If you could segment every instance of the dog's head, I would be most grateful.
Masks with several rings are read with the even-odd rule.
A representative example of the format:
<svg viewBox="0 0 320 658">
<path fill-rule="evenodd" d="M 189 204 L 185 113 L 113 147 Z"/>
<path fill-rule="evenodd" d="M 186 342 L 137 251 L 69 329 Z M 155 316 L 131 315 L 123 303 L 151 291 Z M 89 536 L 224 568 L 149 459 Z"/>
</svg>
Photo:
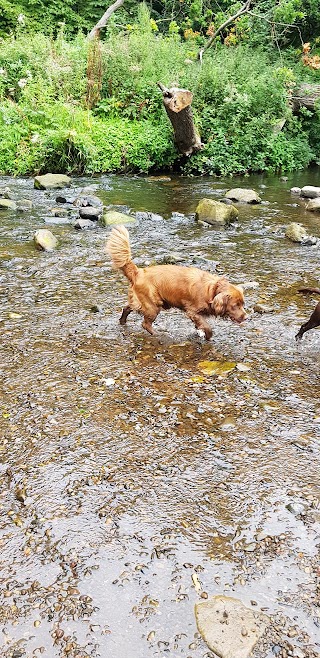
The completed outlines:
<svg viewBox="0 0 320 658">
<path fill-rule="evenodd" d="M 221 279 L 216 288 L 211 304 L 214 316 L 229 317 L 231 320 L 240 324 L 247 318 L 247 316 L 244 310 L 244 296 L 242 287 L 230 283 L 225 279 Z"/>
</svg>

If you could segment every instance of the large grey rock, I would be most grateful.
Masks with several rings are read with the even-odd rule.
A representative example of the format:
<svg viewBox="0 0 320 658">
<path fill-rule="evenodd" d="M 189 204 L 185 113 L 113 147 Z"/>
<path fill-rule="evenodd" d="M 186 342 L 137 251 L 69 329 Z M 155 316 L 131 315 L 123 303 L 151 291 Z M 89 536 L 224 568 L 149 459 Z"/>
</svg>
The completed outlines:
<svg viewBox="0 0 320 658">
<path fill-rule="evenodd" d="M 34 235 L 34 241 L 37 249 L 45 251 L 53 251 L 57 246 L 58 242 L 55 236 L 47 229 L 39 229 Z"/>
<path fill-rule="evenodd" d="M 256 204 L 261 203 L 261 199 L 257 193 L 252 189 L 235 188 L 226 192 L 225 197 L 232 200 L 244 203 L 252 204 Z"/>
<path fill-rule="evenodd" d="M 219 595 L 202 602 L 196 603 L 195 608 L 196 621 L 199 632 L 211 650 L 216 654 L 222 658 L 247 658 L 260 638 L 264 633 L 268 619 L 265 615 L 260 615 L 243 605 L 241 601 L 232 597 L 228 597 Z"/>
<path fill-rule="evenodd" d="M 101 218 L 100 221 L 103 226 L 118 225 L 135 222 L 135 218 L 125 214 L 115 211 L 106 211 Z"/>
<path fill-rule="evenodd" d="M 306 206 L 306 210 L 313 212 L 320 212 L 320 197 L 316 198 L 315 198 L 309 201 Z"/>
<path fill-rule="evenodd" d="M 199 203 L 196 209 L 196 220 L 208 223 L 218 228 L 226 226 L 238 218 L 238 210 L 232 205 L 227 205 L 218 201 L 207 199 L 202 199 Z"/>
<path fill-rule="evenodd" d="M 16 210 L 17 206 L 15 201 L 4 198 L 0 198 L 0 210 Z"/>
<path fill-rule="evenodd" d="M 102 208 L 96 207 L 86 206 L 88 207 L 80 207 L 79 210 L 79 214 L 81 218 L 85 219 L 89 219 L 95 221 L 97 221 L 102 213 Z"/>
<path fill-rule="evenodd" d="M 70 187 L 71 183 L 71 179 L 69 176 L 62 174 L 56 174 L 48 173 L 44 175 L 36 176 L 34 180 L 34 187 L 37 189 L 45 189 L 43 190 L 52 189 L 61 189 L 65 187 Z"/>
<path fill-rule="evenodd" d="M 315 198 L 320 197 L 320 187 L 312 186 L 305 186 L 301 189 L 300 193 L 302 197 L 311 198 Z"/>
</svg>

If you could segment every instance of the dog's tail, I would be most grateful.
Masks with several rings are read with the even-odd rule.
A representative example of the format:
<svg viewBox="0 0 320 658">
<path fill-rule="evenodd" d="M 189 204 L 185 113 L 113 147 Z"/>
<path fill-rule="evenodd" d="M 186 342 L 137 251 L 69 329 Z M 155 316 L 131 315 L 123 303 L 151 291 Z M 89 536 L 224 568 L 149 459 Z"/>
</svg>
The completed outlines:
<svg viewBox="0 0 320 658">
<path fill-rule="evenodd" d="M 307 288 L 302 288 L 298 290 L 298 292 L 305 293 L 310 293 L 319 294 L 320 296 L 320 289 L 318 288 L 313 288 L 305 287 Z"/>
<path fill-rule="evenodd" d="M 138 272 L 138 268 L 131 259 L 131 251 L 129 238 L 129 234 L 125 226 L 121 225 L 112 229 L 106 244 L 105 251 L 111 256 L 112 264 L 115 269 L 121 269 L 124 274 L 132 284 L 135 282 Z"/>
</svg>

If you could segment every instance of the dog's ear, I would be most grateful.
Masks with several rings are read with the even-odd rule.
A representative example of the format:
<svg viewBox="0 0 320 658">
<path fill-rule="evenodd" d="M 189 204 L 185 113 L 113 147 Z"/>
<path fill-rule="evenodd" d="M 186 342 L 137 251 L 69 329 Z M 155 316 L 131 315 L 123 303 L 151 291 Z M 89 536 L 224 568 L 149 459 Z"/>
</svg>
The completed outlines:
<svg viewBox="0 0 320 658">
<path fill-rule="evenodd" d="M 244 287 L 241 285 L 237 285 L 236 287 L 243 295 L 244 291 Z"/>
<path fill-rule="evenodd" d="M 226 313 L 227 309 L 227 304 L 230 297 L 227 293 L 220 293 L 214 297 L 211 303 L 212 306 L 214 311 L 215 315 L 219 316 L 223 316 Z"/>
</svg>

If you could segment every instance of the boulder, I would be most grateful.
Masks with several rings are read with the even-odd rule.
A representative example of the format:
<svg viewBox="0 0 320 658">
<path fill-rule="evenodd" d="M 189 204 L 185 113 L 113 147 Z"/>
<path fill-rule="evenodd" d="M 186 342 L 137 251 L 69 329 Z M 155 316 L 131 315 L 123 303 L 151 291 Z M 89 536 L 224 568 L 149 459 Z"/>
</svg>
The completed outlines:
<svg viewBox="0 0 320 658">
<path fill-rule="evenodd" d="M 53 251 L 57 246 L 58 242 L 55 236 L 47 229 L 38 229 L 34 235 L 34 241 L 37 249 L 45 251 Z"/>
<path fill-rule="evenodd" d="M 81 218 L 85 219 L 89 219 L 93 221 L 97 221 L 102 213 L 102 208 L 96 207 L 86 206 L 88 207 L 80 207 L 79 210 L 79 214 Z"/>
<path fill-rule="evenodd" d="M 199 633 L 212 651 L 222 658 L 245 658 L 249 657 L 254 647 L 265 631 L 268 618 L 266 615 L 259 614 L 247 607 L 238 599 L 221 595 L 216 595 L 205 601 L 196 603 L 195 608 L 196 621 Z"/>
<path fill-rule="evenodd" d="M 225 197 L 234 201 L 251 204 L 256 204 L 261 203 L 261 199 L 257 193 L 252 189 L 235 188 L 226 192 Z"/>
<path fill-rule="evenodd" d="M 16 210 L 17 208 L 16 202 L 15 201 L 3 198 L 0 198 L 0 210 Z"/>
<path fill-rule="evenodd" d="M 32 209 L 33 207 L 33 203 L 31 200 L 27 199 L 21 199 L 16 203 L 17 207 L 17 210 L 20 212 L 26 212 Z"/>
<path fill-rule="evenodd" d="M 37 189 L 41 189 L 45 190 L 50 189 L 59 189 L 67 187 L 70 187 L 71 183 L 71 179 L 69 176 L 62 174 L 56 174 L 48 173 L 44 175 L 36 176 L 34 180 L 34 187 Z"/>
<path fill-rule="evenodd" d="M 313 212 L 320 212 L 320 197 L 316 198 L 315 198 L 309 201 L 306 206 L 306 210 Z"/>
<path fill-rule="evenodd" d="M 290 190 L 291 193 L 294 194 L 300 195 L 301 193 L 301 188 L 297 187 L 292 187 Z"/>
<path fill-rule="evenodd" d="M 73 205 L 77 207 L 89 207 L 87 206 L 98 208 L 103 208 L 103 203 L 97 196 L 91 195 L 85 195 L 81 194 L 73 201 Z"/>
<path fill-rule="evenodd" d="M 320 197 L 320 187 L 312 186 L 305 186 L 301 189 L 300 193 L 302 197 L 311 198 L 315 198 Z"/>
<path fill-rule="evenodd" d="M 90 229 L 95 228 L 95 223 L 92 221 L 88 219 L 80 219 L 82 218 L 78 219 L 74 225 L 74 228 L 82 230 L 86 230 Z"/>
<path fill-rule="evenodd" d="M 54 217 L 65 217 L 69 214 L 67 209 L 66 208 L 56 207 L 52 207 L 50 210 L 50 211 Z"/>
<path fill-rule="evenodd" d="M 131 223 L 135 222 L 135 218 L 126 214 L 115 211 L 110 210 L 105 212 L 101 218 L 100 221 L 103 226 L 116 225 Z"/>
<path fill-rule="evenodd" d="M 299 223 L 291 222 L 287 227 L 285 232 L 285 236 L 294 242 L 299 243 L 305 242 L 307 240 L 308 236 L 306 229 L 300 224 Z"/>
<path fill-rule="evenodd" d="M 238 210 L 232 205 L 227 205 L 218 201 L 207 199 L 202 199 L 199 203 L 196 209 L 196 220 L 199 221 L 208 223 L 218 228 L 226 226 L 238 218 Z"/>
</svg>

